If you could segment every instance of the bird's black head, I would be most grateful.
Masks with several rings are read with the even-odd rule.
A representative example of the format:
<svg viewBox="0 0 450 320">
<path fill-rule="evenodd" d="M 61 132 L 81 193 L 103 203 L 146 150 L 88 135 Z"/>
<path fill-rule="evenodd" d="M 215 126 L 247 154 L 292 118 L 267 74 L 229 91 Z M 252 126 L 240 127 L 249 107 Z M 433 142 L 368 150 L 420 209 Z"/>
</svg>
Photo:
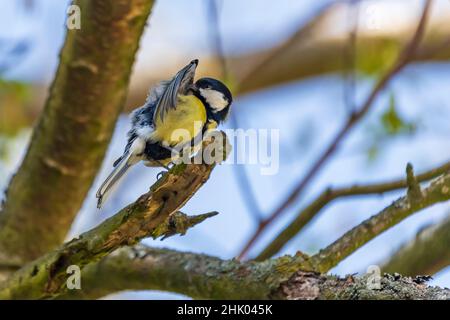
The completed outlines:
<svg viewBox="0 0 450 320">
<path fill-rule="evenodd" d="M 232 95 L 229 89 L 221 82 L 215 79 L 211 78 L 200 78 L 195 84 L 195 93 L 198 98 L 205 104 L 207 111 L 208 119 L 213 120 L 219 123 L 225 120 L 229 112 L 232 101 Z"/>
</svg>

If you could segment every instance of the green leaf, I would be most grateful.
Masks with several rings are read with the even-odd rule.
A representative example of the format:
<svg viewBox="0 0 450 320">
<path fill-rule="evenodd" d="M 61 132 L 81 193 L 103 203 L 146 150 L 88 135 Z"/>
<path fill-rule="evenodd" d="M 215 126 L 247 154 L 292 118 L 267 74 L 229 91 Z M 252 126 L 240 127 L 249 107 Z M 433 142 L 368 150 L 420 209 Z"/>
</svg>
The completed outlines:
<svg viewBox="0 0 450 320">
<path fill-rule="evenodd" d="M 397 113 L 395 97 L 392 93 L 390 96 L 389 105 L 388 109 L 382 114 L 381 118 L 381 122 L 385 133 L 391 136 L 396 135 L 402 133 L 410 133 L 414 131 L 416 126 L 412 123 L 407 122 Z"/>
<path fill-rule="evenodd" d="M 386 39 L 382 40 L 363 42 L 358 46 L 365 46 L 360 48 L 358 52 L 364 52 L 364 54 L 359 55 L 357 61 L 357 68 L 361 73 L 365 75 L 372 76 L 382 74 L 388 70 L 394 63 L 397 58 L 400 51 L 401 47 L 399 43 L 390 39 Z"/>
</svg>

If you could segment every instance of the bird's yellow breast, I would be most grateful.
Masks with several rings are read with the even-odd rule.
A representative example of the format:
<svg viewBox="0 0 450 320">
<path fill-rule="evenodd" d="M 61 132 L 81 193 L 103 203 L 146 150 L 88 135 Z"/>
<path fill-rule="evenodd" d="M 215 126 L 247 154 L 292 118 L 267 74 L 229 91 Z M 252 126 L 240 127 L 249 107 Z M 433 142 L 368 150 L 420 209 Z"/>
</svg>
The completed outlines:
<svg viewBox="0 0 450 320">
<path fill-rule="evenodd" d="M 186 143 L 190 141 L 195 137 L 200 134 L 207 119 L 205 106 L 198 98 L 193 95 L 179 95 L 177 105 L 175 109 L 172 109 L 165 115 L 163 123 L 158 116 L 155 126 L 156 130 L 152 135 L 152 140 L 160 141 L 170 146 L 174 146 L 179 143 Z"/>
</svg>

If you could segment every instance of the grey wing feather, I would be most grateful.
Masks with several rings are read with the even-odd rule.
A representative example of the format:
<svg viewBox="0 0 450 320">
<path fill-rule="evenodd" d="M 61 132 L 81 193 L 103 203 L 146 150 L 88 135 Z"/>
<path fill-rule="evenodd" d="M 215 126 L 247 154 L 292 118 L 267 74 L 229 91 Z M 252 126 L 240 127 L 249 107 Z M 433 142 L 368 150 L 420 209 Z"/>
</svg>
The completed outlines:
<svg viewBox="0 0 450 320">
<path fill-rule="evenodd" d="M 131 128 L 127 134 L 128 138 L 126 146 L 125 145 L 124 155 L 128 152 L 135 139 L 140 136 L 139 135 L 136 129 L 144 127 L 154 127 L 153 117 L 158 101 L 160 100 L 166 89 L 170 83 L 170 81 L 164 80 L 159 83 L 155 86 L 151 88 L 148 95 L 144 105 L 134 110 L 130 115 L 131 124 Z M 115 167 L 119 163 L 123 156 L 122 156 L 116 160 L 113 165 Z"/>
<path fill-rule="evenodd" d="M 152 87 L 143 106 L 133 111 L 130 115 L 132 126 L 128 133 L 128 140 L 123 155 L 114 162 L 113 166 L 116 167 L 120 162 L 128 153 L 132 144 L 140 135 L 139 128 L 143 128 L 150 127 L 154 129 L 157 117 L 159 116 L 162 122 L 165 115 L 170 109 L 175 109 L 179 93 L 186 94 L 193 82 L 195 71 L 198 61 L 194 60 L 178 72 L 173 79 L 162 81 L 157 85 Z M 142 137 L 145 141 L 147 137 Z"/>
<path fill-rule="evenodd" d="M 166 114 L 172 109 L 176 108 L 178 98 L 178 94 L 186 94 L 188 91 L 190 86 L 192 85 L 195 74 L 197 63 L 191 62 L 177 73 L 173 79 L 167 82 L 166 88 L 158 100 L 156 106 L 153 116 L 153 123 L 155 124 L 158 117 L 163 121 Z"/>
<path fill-rule="evenodd" d="M 176 109 L 178 90 L 181 80 L 179 77 L 175 77 L 170 83 L 167 87 L 159 102 L 155 111 L 154 118 L 154 123 L 156 123 L 156 117 L 160 117 L 163 122 L 165 114 L 171 109 Z"/>
</svg>

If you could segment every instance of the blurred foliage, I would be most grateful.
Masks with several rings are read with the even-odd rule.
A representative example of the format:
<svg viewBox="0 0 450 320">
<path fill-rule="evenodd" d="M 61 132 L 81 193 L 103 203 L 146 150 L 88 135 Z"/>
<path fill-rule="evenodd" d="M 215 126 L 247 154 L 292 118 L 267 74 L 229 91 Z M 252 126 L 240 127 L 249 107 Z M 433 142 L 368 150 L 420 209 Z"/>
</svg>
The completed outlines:
<svg viewBox="0 0 450 320">
<path fill-rule="evenodd" d="M 412 122 L 408 122 L 401 118 L 397 111 L 396 107 L 395 96 L 391 93 L 389 101 L 389 106 L 386 111 L 382 114 L 380 119 L 381 121 L 382 127 L 384 131 L 387 135 L 391 136 L 403 133 L 414 133 L 416 129 L 416 124 Z"/>
<path fill-rule="evenodd" d="M 367 151 L 367 156 L 369 161 L 375 161 L 379 155 L 383 146 L 392 139 L 401 136 L 410 136 L 417 132 L 418 122 L 404 119 L 398 111 L 395 96 L 392 92 L 389 99 L 389 104 L 385 111 L 379 116 L 375 124 L 370 126 L 368 141 L 370 141 Z"/>
<path fill-rule="evenodd" d="M 23 128 L 28 127 L 35 117 L 35 115 L 30 107 L 31 95 L 30 85 L 15 81 L 7 81 L 0 78 L 0 160 L 6 160 L 10 149 L 9 144 L 12 138 L 16 136 Z"/>
<path fill-rule="evenodd" d="M 22 128 L 32 123 L 33 117 L 32 110 L 28 107 L 31 99 L 30 85 L 14 81 L 8 81 L 0 79 L 0 135 L 13 136 Z"/>
<path fill-rule="evenodd" d="M 397 58 L 402 46 L 397 40 L 393 39 L 383 39 L 380 46 L 380 41 L 376 42 L 369 39 L 365 39 L 364 43 L 361 43 L 357 46 L 364 46 L 365 55 L 359 55 L 356 62 L 357 68 L 363 75 L 370 76 L 374 76 L 379 75 L 384 73 L 393 65 Z"/>
</svg>

